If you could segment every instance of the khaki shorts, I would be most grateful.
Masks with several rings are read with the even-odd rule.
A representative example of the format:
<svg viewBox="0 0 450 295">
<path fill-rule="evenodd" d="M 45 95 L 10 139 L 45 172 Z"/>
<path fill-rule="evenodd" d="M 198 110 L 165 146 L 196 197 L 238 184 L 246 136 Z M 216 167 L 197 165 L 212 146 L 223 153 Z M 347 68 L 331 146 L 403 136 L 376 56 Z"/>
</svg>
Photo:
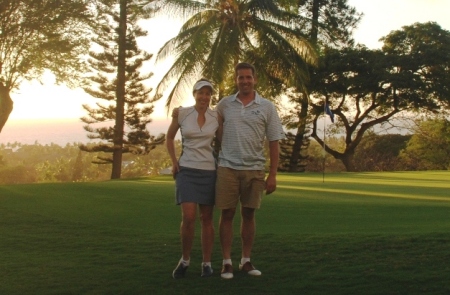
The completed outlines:
<svg viewBox="0 0 450 295">
<path fill-rule="evenodd" d="M 237 170 L 225 167 L 221 167 L 219 166 L 217 170 L 216 191 L 216 197 L 215 204 L 218 209 L 229 209 L 236 208 L 239 201 L 241 202 L 241 206 L 256 209 L 260 207 L 262 196 L 265 189 L 265 172 L 262 170 Z"/>
</svg>

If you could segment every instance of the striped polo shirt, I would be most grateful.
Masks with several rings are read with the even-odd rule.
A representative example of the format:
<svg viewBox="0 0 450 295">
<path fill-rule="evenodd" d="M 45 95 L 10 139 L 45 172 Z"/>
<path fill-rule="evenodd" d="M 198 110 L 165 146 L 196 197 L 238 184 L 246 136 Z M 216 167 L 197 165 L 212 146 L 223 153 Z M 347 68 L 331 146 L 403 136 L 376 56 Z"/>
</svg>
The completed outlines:
<svg viewBox="0 0 450 295">
<path fill-rule="evenodd" d="M 255 99 L 246 106 L 237 98 L 237 93 L 233 95 L 221 99 L 216 109 L 224 120 L 223 135 L 221 149 L 219 156 L 219 166 L 226 167 L 238 170 L 264 170 L 265 161 L 264 152 L 264 144 L 265 140 L 272 141 L 280 140 L 285 138 L 285 134 L 274 104 L 270 101 L 262 97 L 255 91 Z"/>
</svg>

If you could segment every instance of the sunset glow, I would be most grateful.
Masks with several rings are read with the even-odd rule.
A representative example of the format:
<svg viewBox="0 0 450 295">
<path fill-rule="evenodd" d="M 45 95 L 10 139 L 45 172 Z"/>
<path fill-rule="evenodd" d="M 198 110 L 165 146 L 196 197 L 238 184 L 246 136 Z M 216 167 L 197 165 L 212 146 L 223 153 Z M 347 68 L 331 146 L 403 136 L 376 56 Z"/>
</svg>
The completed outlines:
<svg viewBox="0 0 450 295">
<path fill-rule="evenodd" d="M 364 14 L 362 21 L 354 34 L 356 41 L 372 49 L 381 47 L 380 38 L 386 35 L 391 31 L 399 29 L 403 26 L 419 22 L 435 21 L 444 29 L 450 30 L 450 18 L 446 15 L 450 9 L 450 0 L 380 0 L 376 1 L 358 0 L 349 0 L 348 3 Z M 96 101 L 80 89 L 72 90 L 64 86 L 58 86 L 54 84 L 54 80 L 50 73 L 43 78 L 43 85 L 36 81 L 23 83 L 20 88 L 11 94 L 14 104 L 14 109 L 10 116 L 10 120 L 14 121 L 28 119 L 68 119 L 79 118 L 85 115 L 81 105 L 87 103 L 93 106 Z M 148 29 L 149 35 L 145 41 L 139 43 L 148 52 L 156 54 L 160 46 L 176 34 L 181 24 L 179 20 L 161 18 L 146 20 L 143 27 Z M 155 106 L 154 119 L 167 119 L 167 111 L 164 107 L 165 100 L 164 96 Z M 153 72 L 155 76 L 152 83 L 156 84 L 158 78 L 164 74 L 164 70 L 149 66 L 149 71 Z"/>
</svg>

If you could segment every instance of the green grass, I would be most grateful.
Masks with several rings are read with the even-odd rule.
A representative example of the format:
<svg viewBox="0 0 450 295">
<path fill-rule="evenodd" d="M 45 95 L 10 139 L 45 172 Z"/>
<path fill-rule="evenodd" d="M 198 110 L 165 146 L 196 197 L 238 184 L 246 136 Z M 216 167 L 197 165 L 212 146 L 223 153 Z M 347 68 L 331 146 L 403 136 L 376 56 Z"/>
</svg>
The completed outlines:
<svg viewBox="0 0 450 295">
<path fill-rule="evenodd" d="M 168 177 L 90 183 L 36 184 L 0 186 L 0 294 L 450 294 L 450 171 L 440 172 L 355 173 L 327 174 L 323 183 L 322 174 L 280 174 L 276 193 L 264 197 L 262 207 L 257 213 L 257 233 L 252 260 L 263 273 L 261 277 L 255 278 L 236 272 L 233 281 L 222 280 L 219 275 L 221 261 L 219 240 L 216 238 L 213 260 L 216 275 L 207 279 L 200 278 L 201 253 L 198 237 L 195 243 L 187 278 L 179 280 L 171 279 L 171 273 L 181 255 L 179 238 L 180 208 L 174 205 L 174 182 Z M 233 262 L 236 267 L 240 258 L 239 219 L 237 215 L 233 251 Z M 215 218 L 217 224 L 220 212 L 216 211 Z"/>
</svg>

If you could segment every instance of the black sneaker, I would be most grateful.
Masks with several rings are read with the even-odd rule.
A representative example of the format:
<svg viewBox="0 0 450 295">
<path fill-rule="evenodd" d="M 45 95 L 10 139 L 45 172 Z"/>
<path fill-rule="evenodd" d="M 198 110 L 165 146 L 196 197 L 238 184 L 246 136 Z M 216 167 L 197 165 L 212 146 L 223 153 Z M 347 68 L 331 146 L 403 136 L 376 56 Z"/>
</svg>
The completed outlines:
<svg viewBox="0 0 450 295">
<path fill-rule="evenodd" d="M 213 270 L 211 266 L 202 264 L 202 268 L 201 277 L 208 277 L 212 276 L 213 272 Z"/>
<path fill-rule="evenodd" d="M 174 270 L 172 274 L 173 278 L 175 279 L 184 278 L 186 271 L 188 267 L 183 264 L 181 260 L 180 261 L 177 266 Z"/>
</svg>

